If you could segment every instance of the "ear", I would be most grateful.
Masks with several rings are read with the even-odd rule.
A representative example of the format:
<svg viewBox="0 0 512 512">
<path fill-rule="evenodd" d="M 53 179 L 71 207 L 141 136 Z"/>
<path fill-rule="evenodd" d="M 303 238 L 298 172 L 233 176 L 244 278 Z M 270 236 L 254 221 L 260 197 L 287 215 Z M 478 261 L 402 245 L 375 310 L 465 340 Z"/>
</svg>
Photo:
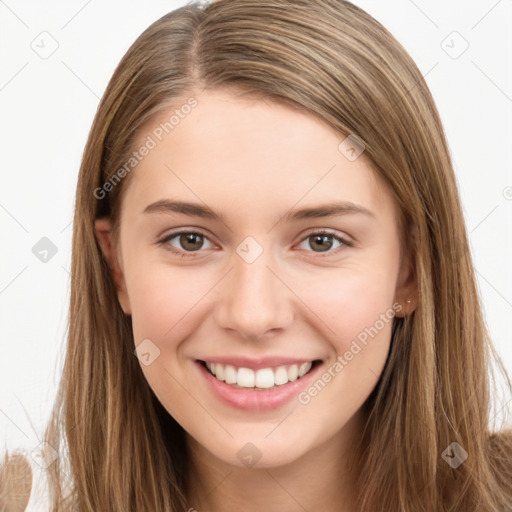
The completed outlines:
<svg viewBox="0 0 512 512">
<path fill-rule="evenodd" d="M 398 317 L 403 317 L 411 314 L 417 308 L 417 282 L 413 255 L 411 251 L 408 251 L 404 256 L 397 281 L 395 296 L 395 301 L 399 303 L 403 308 L 395 314 Z M 409 234 L 409 235 L 413 240 L 412 246 L 417 248 L 418 236 L 417 226 L 413 225 Z"/>
<path fill-rule="evenodd" d="M 126 285 L 122 268 L 122 264 L 117 249 L 113 243 L 111 228 L 111 224 L 109 219 L 97 219 L 95 222 L 95 231 L 96 237 L 99 243 L 112 275 L 114 281 L 119 302 L 123 311 L 127 315 L 131 315 L 131 310 Z"/>
</svg>

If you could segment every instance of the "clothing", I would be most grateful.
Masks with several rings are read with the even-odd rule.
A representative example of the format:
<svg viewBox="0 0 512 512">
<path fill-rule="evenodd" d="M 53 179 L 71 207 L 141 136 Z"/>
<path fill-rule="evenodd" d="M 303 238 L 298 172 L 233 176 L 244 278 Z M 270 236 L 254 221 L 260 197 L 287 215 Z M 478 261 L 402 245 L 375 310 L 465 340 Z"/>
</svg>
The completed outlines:
<svg viewBox="0 0 512 512">
<path fill-rule="evenodd" d="M 46 470 L 39 465 L 32 457 L 29 457 L 29 461 L 32 471 L 32 488 L 30 498 L 25 512 L 48 512 L 50 508 L 49 490 L 47 481 Z"/>
</svg>

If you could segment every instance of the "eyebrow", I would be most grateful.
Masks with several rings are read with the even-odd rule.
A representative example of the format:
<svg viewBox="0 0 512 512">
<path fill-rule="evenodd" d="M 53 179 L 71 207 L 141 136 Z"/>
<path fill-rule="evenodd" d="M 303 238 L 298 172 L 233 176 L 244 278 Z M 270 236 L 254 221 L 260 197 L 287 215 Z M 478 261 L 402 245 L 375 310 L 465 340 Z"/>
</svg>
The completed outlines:
<svg viewBox="0 0 512 512">
<path fill-rule="evenodd" d="M 349 201 L 343 201 L 341 202 L 333 202 L 321 205 L 296 209 L 290 209 L 280 218 L 279 222 L 285 222 L 296 221 L 306 219 L 330 217 L 335 216 L 357 214 L 366 216 L 375 219 L 376 217 L 375 213 L 362 206 Z M 168 199 L 162 199 L 148 205 L 143 212 L 144 214 L 161 213 L 177 213 L 192 216 L 211 219 L 225 223 L 224 217 L 221 213 L 217 213 L 208 206 L 196 203 L 177 201 L 172 201 Z"/>
</svg>

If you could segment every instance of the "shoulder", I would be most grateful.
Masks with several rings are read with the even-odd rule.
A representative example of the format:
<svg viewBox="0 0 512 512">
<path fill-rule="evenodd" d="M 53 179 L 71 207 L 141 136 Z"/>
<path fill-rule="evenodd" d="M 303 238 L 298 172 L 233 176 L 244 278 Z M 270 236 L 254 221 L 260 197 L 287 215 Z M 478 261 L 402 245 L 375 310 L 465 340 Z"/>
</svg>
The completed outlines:
<svg viewBox="0 0 512 512">
<path fill-rule="evenodd" d="M 11 453 L 7 452 L 1 457 L 0 464 L 0 510 L 4 511 L 25 510 L 30 497 L 32 486 L 32 473 L 31 466 L 26 456 L 19 452 Z"/>
<path fill-rule="evenodd" d="M 46 467 L 40 464 L 40 459 L 34 459 L 29 456 L 30 464 L 32 472 L 32 487 L 28 504 L 25 512 L 41 512 L 50 510 L 50 503 L 48 483 L 47 478 Z"/>
<path fill-rule="evenodd" d="M 11 454 L 7 452 L 0 460 L 0 510 L 8 512 L 13 511 L 40 512 L 46 511 L 50 509 L 49 493 L 47 486 L 45 470 L 31 457 L 30 453 L 23 453 L 18 451 Z"/>
</svg>

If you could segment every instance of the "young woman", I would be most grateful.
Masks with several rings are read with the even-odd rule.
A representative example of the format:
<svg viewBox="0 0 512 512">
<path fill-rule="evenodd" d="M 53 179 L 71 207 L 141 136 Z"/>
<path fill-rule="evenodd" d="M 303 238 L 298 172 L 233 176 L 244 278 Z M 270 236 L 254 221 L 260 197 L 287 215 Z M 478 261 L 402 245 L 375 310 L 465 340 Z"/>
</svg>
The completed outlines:
<svg viewBox="0 0 512 512">
<path fill-rule="evenodd" d="M 348 2 L 338 0 L 221 0 L 206 5 L 190 4 L 159 19 L 138 38 L 119 64 L 102 99 L 84 153 L 76 194 L 68 348 L 60 394 L 45 439 L 60 455 L 48 468 L 53 510 L 248 512 L 265 511 L 503 511 L 512 509 L 512 436 L 510 430 L 493 430 L 489 409 L 492 396 L 488 373 L 492 356 L 501 364 L 486 331 L 454 173 L 438 112 L 420 72 L 404 49 L 375 19 Z"/>
</svg>

